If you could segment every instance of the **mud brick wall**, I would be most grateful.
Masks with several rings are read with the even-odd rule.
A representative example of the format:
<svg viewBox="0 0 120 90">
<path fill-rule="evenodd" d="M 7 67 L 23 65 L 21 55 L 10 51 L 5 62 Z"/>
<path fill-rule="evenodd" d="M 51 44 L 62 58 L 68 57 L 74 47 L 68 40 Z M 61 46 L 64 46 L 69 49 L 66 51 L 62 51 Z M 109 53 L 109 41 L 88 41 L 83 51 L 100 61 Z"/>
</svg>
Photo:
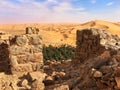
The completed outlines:
<svg viewBox="0 0 120 90">
<path fill-rule="evenodd" d="M 103 53 L 104 51 L 109 49 L 116 50 L 120 48 L 120 41 L 118 36 L 117 35 L 113 35 L 108 32 L 108 31 L 100 29 L 90 28 L 89 29 L 79 30 L 77 32 L 76 50 L 76 59 L 81 61 L 82 62 L 87 59 L 96 57 L 97 56 Z"/>
<path fill-rule="evenodd" d="M 41 35 L 38 34 L 39 30 L 35 28 L 26 28 L 26 34 L 24 35 L 15 36 L 10 39 L 9 55 L 11 67 L 11 71 L 12 73 L 21 72 L 27 72 L 36 71 L 40 69 L 40 67 L 43 63 L 42 47 L 42 39 Z"/>
</svg>

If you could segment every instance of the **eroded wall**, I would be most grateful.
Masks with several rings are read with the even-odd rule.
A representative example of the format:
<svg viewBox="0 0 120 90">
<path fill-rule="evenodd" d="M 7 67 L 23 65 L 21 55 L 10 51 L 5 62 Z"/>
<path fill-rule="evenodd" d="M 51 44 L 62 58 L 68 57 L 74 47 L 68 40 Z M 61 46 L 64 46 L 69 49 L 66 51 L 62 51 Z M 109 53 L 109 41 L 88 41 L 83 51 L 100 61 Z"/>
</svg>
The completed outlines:
<svg viewBox="0 0 120 90">
<path fill-rule="evenodd" d="M 84 62 L 84 60 L 91 58 L 93 58 L 101 54 L 106 50 L 118 50 L 120 47 L 120 39 L 117 35 L 113 35 L 106 31 L 106 30 L 91 28 L 87 28 L 89 29 L 79 30 L 77 32 L 77 37 L 76 46 L 77 44 L 76 49 L 76 59 L 82 61 L 80 62 Z"/>
<path fill-rule="evenodd" d="M 2 34 L 0 35 L 1 39 L 0 50 L 0 71 L 5 71 L 5 72 L 9 70 L 14 74 L 14 73 L 21 72 L 29 72 L 36 71 L 40 70 L 40 68 L 43 63 L 42 46 L 42 38 L 40 34 L 39 33 L 39 29 L 30 27 L 26 28 L 26 33 L 23 35 L 17 35 L 13 36 L 7 35 L 6 36 L 7 37 L 3 39 L 2 37 L 5 36 L 5 35 L 6 34 Z"/>
</svg>

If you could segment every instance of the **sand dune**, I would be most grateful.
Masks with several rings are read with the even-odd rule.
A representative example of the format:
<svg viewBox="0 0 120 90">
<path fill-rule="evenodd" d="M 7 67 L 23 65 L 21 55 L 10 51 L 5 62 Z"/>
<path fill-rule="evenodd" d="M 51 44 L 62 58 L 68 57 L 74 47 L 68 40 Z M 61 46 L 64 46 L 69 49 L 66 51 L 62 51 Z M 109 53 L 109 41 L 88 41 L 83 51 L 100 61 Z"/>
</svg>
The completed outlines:
<svg viewBox="0 0 120 90">
<path fill-rule="evenodd" d="M 33 27 L 38 27 L 40 30 L 41 35 L 42 33 L 43 39 L 43 43 L 47 45 L 51 44 L 53 45 L 57 45 L 66 44 L 75 45 L 76 39 L 76 30 L 80 29 L 89 28 L 98 28 L 107 30 L 114 34 L 120 35 L 120 23 L 108 22 L 109 21 L 95 20 L 93 21 L 92 21 L 82 24 L 73 24 L 75 23 L 71 24 L 11 24 L 13 25 L 6 24 L 0 25 L 0 31 L 8 32 L 14 35 L 16 34 L 20 35 L 18 34 L 24 34 L 25 32 L 25 28 L 30 26 Z"/>
</svg>

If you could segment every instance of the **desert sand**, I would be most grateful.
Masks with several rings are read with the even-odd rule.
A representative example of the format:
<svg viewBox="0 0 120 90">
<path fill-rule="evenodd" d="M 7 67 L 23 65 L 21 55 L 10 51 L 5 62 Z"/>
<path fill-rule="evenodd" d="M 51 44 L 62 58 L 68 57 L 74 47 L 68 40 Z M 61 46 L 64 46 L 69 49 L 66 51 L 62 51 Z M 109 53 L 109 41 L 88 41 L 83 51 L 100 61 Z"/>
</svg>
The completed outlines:
<svg viewBox="0 0 120 90">
<path fill-rule="evenodd" d="M 75 23 L 77 24 L 72 23 L 74 24 L 68 23 L 70 24 L 63 23 L 65 24 L 6 24 L 0 25 L 0 31 L 8 32 L 8 33 L 16 35 L 17 33 L 17 35 L 22 34 L 25 32 L 25 28 L 28 27 L 35 27 L 39 28 L 41 34 L 43 38 L 43 43 L 46 45 L 58 45 L 67 44 L 75 46 L 76 44 L 76 32 L 79 28 L 79 30 L 86 28 L 95 28 L 104 29 L 109 31 L 113 34 L 115 34 L 120 35 L 120 23 L 111 22 L 99 20 L 96 20 L 92 21 L 81 24 Z"/>
</svg>

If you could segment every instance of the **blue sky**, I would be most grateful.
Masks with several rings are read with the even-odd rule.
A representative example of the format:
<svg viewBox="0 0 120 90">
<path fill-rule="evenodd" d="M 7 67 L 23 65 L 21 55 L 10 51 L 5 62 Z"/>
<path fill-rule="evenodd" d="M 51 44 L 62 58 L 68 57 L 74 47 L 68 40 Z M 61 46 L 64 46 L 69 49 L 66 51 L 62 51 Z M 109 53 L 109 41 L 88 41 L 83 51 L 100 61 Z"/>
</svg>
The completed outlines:
<svg viewBox="0 0 120 90">
<path fill-rule="evenodd" d="M 80 23 L 89 21 L 94 20 L 102 20 L 111 21 L 120 22 L 120 0 L 1 0 L 0 3 L 0 23 L 7 23 L 5 24 L 14 23 L 53 23 L 70 22 L 78 22 Z"/>
</svg>

